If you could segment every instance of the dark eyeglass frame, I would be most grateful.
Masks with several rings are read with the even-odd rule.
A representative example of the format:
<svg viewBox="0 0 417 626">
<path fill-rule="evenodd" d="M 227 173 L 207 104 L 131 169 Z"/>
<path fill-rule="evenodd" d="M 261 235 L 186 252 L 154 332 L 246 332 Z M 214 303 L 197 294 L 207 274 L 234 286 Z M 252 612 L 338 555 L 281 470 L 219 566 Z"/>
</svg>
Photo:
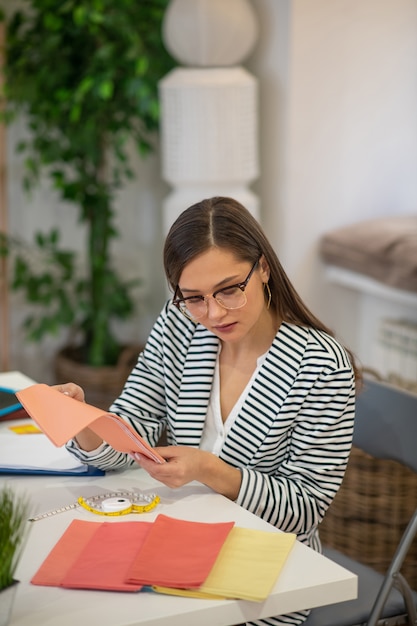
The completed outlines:
<svg viewBox="0 0 417 626">
<path fill-rule="evenodd" d="M 176 287 L 172 301 L 172 302 L 186 317 L 190 317 L 181 309 L 181 304 L 185 304 L 186 307 L 187 300 L 194 300 L 199 299 L 206 303 L 206 310 L 208 310 L 207 302 L 207 298 L 211 297 L 215 299 L 218 304 L 227 310 L 236 310 L 243 307 L 247 301 L 239 307 L 232 309 L 225 306 L 221 301 L 217 300 L 216 296 L 223 291 L 230 289 L 237 288 L 241 290 L 244 293 L 247 286 L 258 264 L 261 257 L 259 257 L 254 263 L 245 280 L 241 282 L 223 287 L 210 294 L 202 295 L 196 295 L 179 298 L 176 296 L 180 290 L 179 285 Z M 193 316 L 191 319 L 198 319 L 204 316 L 204 314 L 198 317 Z"/>
</svg>

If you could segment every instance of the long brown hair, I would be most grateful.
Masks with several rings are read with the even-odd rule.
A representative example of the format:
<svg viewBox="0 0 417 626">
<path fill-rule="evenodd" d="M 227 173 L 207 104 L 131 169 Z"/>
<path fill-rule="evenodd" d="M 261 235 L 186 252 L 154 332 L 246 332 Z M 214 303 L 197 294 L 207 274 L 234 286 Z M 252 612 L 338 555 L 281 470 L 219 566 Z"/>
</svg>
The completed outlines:
<svg viewBox="0 0 417 626">
<path fill-rule="evenodd" d="M 213 247 L 222 248 L 234 253 L 237 259 L 253 264 L 263 255 L 270 269 L 269 286 L 271 293 L 270 308 L 283 320 L 297 325 L 313 327 L 334 336 L 333 331 L 325 326 L 306 306 L 290 281 L 277 256 L 258 222 L 244 206 L 234 199 L 226 197 L 215 197 L 200 201 L 182 212 L 171 227 L 165 241 L 164 252 L 164 266 L 167 279 L 171 289 L 175 292 L 183 269 L 194 258 Z M 352 353 L 347 349 L 357 379 L 361 378 Z"/>
</svg>

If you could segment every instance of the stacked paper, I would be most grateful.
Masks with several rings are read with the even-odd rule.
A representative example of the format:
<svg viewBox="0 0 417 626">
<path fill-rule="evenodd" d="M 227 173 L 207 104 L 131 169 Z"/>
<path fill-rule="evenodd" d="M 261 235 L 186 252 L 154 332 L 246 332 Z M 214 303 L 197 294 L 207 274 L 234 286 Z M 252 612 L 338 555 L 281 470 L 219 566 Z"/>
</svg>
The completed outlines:
<svg viewBox="0 0 417 626">
<path fill-rule="evenodd" d="M 14 427 L 8 432 L 0 432 L 0 474 L 35 474 L 80 476 L 93 475 L 103 475 L 104 472 L 93 467 L 82 464 L 65 449 L 54 447 L 46 436 L 41 433 L 30 434 L 29 425 L 25 422 L 24 426 Z"/>
</svg>

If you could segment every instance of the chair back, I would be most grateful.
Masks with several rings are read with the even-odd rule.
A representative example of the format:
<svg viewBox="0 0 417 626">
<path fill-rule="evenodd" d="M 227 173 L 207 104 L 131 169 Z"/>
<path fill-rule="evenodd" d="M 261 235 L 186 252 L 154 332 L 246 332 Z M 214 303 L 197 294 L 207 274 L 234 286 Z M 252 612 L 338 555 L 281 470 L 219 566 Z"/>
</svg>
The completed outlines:
<svg viewBox="0 0 417 626">
<path fill-rule="evenodd" d="M 405 489 L 388 490 L 388 505 L 386 484 L 376 486 L 378 497 L 368 497 L 368 477 L 363 474 L 364 465 L 359 464 L 353 469 L 365 486 L 363 493 L 355 489 L 358 483 L 345 481 L 336 499 L 337 515 L 332 514 L 332 507 L 324 521 L 324 529 L 331 520 L 330 527 L 336 529 L 343 545 L 341 552 L 337 543 L 328 542 L 334 549 L 325 548 L 325 554 L 337 563 L 358 575 L 358 598 L 347 602 L 315 608 L 305 622 L 305 626 L 397 626 L 401 624 L 417 624 L 417 593 L 412 591 L 401 570 L 408 551 L 416 536 L 417 528 L 416 491 L 405 492 L 410 511 L 406 516 L 408 526 L 395 540 L 394 555 L 385 571 L 385 576 L 374 569 L 362 563 L 366 542 L 377 537 L 379 551 L 382 543 L 376 532 L 381 514 L 385 523 L 392 524 L 392 511 L 397 508 L 391 501 L 392 495 Z M 353 442 L 355 447 L 370 455 L 370 465 L 384 465 L 383 460 L 394 461 L 408 468 L 413 479 L 417 469 L 417 395 L 387 383 L 365 378 L 363 389 L 358 392 Z M 364 524 L 360 527 L 360 556 L 348 556 L 346 549 L 346 536 L 355 534 L 347 523 L 360 524 L 365 520 L 361 512 L 362 520 L 355 517 L 361 506 L 366 513 L 367 506 L 372 507 L 369 511 L 371 534 L 363 532 Z M 377 483 L 384 482 L 384 476 L 374 471 L 369 481 L 376 479 Z M 395 510 L 395 518 L 402 519 L 402 511 Z M 351 505 L 354 499 L 359 499 L 358 507 Z M 359 460 L 366 456 L 360 453 Z M 382 545 L 385 557 L 386 546 Z"/>
<path fill-rule="evenodd" d="M 417 473 L 417 395 L 387 383 L 364 378 L 363 388 L 359 391 L 356 403 L 356 413 L 353 440 L 354 445 L 375 458 L 393 460 L 401 463 Z"/>
</svg>

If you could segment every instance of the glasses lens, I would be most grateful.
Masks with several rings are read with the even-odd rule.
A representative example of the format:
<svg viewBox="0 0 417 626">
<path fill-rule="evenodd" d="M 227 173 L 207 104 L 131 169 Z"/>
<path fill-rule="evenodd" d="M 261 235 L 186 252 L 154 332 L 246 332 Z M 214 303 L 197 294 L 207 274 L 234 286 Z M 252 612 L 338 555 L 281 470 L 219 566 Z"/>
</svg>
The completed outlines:
<svg viewBox="0 0 417 626">
<path fill-rule="evenodd" d="M 193 300 L 195 299 L 180 302 L 179 307 L 183 314 L 191 319 L 197 319 L 204 316 L 207 310 L 206 304 L 204 300 L 195 298 L 197 299 Z"/>
<path fill-rule="evenodd" d="M 237 309 L 242 307 L 246 304 L 247 300 L 246 296 L 245 291 L 238 287 L 235 286 L 230 288 L 217 292 L 215 298 L 218 303 L 222 306 L 227 309 Z"/>
</svg>

